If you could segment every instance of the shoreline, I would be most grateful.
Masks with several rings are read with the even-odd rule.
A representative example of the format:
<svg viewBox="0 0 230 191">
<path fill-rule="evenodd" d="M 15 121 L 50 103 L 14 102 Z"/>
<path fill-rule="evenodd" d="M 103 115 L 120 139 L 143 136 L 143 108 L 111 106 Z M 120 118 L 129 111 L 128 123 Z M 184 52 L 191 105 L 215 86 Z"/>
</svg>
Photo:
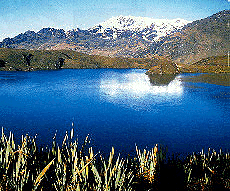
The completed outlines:
<svg viewBox="0 0 230 191">
<path fill-rule="evenodd" d="M 199 190 L 203 188 L 214 190 L 220 190 L 229 189 L 229 171 L 230 154 L 221 151 L 217 152 L 210 149 L 206 152 L 203 150 L 198 153 L 190 154 L 181 159 L 174 155 L 166 156 L 167 152 L 156 144 L 151 150 L 140 149 L 136 145 L 136 157 L 132 158 L 128 156 L 124 158 L 115 155 L 115 151 L 113 147 L 106 159 L 100 152 L 94 153 L 87 136 L 82 146 L 73 138 L 73 132 L 67 133 L 67 131 L 62 144 L 58 145 L 55 140 L 52 140 L 52 148 L 39 148 L 36 144 L 36 140 L 27 135 L 22 137 L 22 141 L 20 145 L 15 144 L 12 132 L 9 137 L 5 135 L 2 128 L 2 134 L 0 142 L 0 166 L 1 172 L 0 185 L 2 190 L 66 190 L 70 189 L 87 190 L 104 190 L 108 188 L 107 190 L 148 190 L 152 189 L 161 190 L 165 190 L 169 184 L 172 190 Z"/>
<path fill-rule="evenodd" d="M 175 63 L 170 59 L 158 56 L 157 55 L 152 58 L 135 58 L 113 57 L 108 57 L 97 55 L 89 55 L 70 50 L 28 50 L 18 49 L 0 48 L 0 71 L 28 71 L 47 70 L 70 69 L 98 69 L 102 68 L 125 69 L 145 69 L 149 71 L 145 72 L 149 75 L 159 74 L 162 75 L 168 74 L 191 73 L 230 73 L 230 68 L 228 65 L 228 55 L 220 56 L 216 56 L 203 59 L 198 62 L 190 64 L 183 64 Z"/>
</svg>

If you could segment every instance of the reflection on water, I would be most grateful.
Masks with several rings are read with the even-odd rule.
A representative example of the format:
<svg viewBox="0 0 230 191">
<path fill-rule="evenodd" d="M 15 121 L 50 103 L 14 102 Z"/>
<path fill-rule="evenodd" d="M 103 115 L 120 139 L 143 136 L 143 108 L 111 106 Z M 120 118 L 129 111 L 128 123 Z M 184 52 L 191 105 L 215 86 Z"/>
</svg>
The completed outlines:
<svg viewBox="0 0 230 191">
<path fill-rule="evenodd" d="M 174 74 L 165 74 L 163 75 L 157 74 L 153 75 L 148 75 L 149 79 L 150 79 L 150 83 L 157 86 L 162 86 L 169 85 L 171 81 L 173 81 L 175 79 L 176 75 Z"/>
<path fill-rule="evenodd" d="M 78 136 L 79 140 L 84 140 L 85 136 L 90 135 L 94 149 L 97 148 L 106 153 L 110 152 L 113 145 L 117 152 L 135 154 L 135 143 L 142 148 L 146 147 L 150 148 L 157 143 L 168 147 L 169 151 L 178 152 L 195 152 L 207 147 L 229 149 L 230 147 L 230 125 L 229 121 L 230 95 L 229 86 L 222 86 L 212 85 L 205 83 L 195 83 L 190 81 L 193 75 L 195 80 L 200 75 L 190 74 L 183 74 L 175 76 L 168 76 L 168 79 L 161 79 L 162 76 L 153 76 L 151 79 L 145 74 L 146 70 L 141 70 L 125 69 L 121 70 L 111 69 L 99 69 L 95 70 L 67 70 L 47 71 L 25 72 L 0 72 L 0 127 L 4 127 L 7 135 L 11 131 L 20 139 L 21 135 L 26 134 L 33 135 L 38 134 L 37 138 L 42 145 L 50 144 L 55 133 L 57 131 L 57 141 L 62 143 L 66 130 L 70 130 L 74 127 L 75 134 Z M 214 79 L 214 75 L 205 77 L 209 79 Z M 190 78 L 189 82 L 186 81 Z"/>
<path fill-rule="evenodd" d="M 179 76 L 175 77 L 176 76 L 171 76 L 165 80 L 161 82 L 159 77 L 157 76 L 158 85 L 151 83 L 152 81 L 146 74 L 134 72 L 126 74 L 123 78 L 116 77 L 116 75 L 112 78 L 102 78 L 100 84 L 100 88 L 101 96 L 112 102 L 123 102 L 124 99 L 127 104 L 127 99 L 130 104 L 138 104 L 135 103 L 148 96 L 152 99 L 155 98 L 155 101 L 161 101 L 162 98 L 167 99 L 174 97 L 178 98 L 178 97 L 182 95 L 183 91 L 183 87 Z M 166 83 L 168 85 L 162 85 Z M 170 83 L 169 78 L 171 81 Z"/>
<path fill-rule="evenodd" d="M 202 83 L 206 83 L 225 86 L 230 86 L 230 74 L 228 73 L 223 73 L 215 74 L 217 73 L 212 73 L 210 74 L 200 74 L 196 75 L 188 76 L 183 79 L 183 81 L 189 82 Z"/>
<path fill-rule="evenodd" d="M 17 74 L 13 72 L 9 73 L 11 72 L 7 73 L 8 72 L 2 72 L 1 74 L 0 72 L 0 82 L 5 82 L 3 81 L 11 82 L 15 82 L 19 80 L 24 80 L 26 78 L 23 74 L 22 72 L 21 75 L 17 75 Z"/>
</svg>

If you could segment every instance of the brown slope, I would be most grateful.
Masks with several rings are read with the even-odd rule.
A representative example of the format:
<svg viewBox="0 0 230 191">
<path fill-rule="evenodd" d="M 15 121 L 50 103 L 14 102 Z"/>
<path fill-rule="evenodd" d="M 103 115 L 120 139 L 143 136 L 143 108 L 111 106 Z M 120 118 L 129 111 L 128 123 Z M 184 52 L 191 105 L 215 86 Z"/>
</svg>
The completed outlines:
<svg viewBox="0 0 230 191">
<path fill-rule="evenodd" d="M 9 71 L 13 71 L 18 70 L 23 71 L 44 70 L 66 68 L 78 69 L 85 68 L 141 68 L 148 69 L 158 64 L 159 59 L 140 59 L 116 57 L 116 58 L 94 55 L 89 55 L 70 50 L 28 50 L 18 49 L 0 48 L 0 70 Z"/>
<path fill-rule="evenodd" d="M 162 44 L 160 46 L 154 53 L 161 56 L 165 56 L 171 58 L 174 62 L 185 64 L 190 63 L 194 63 L 204 58 L 214 56 L 218 56 L 225 55 L 228 53 L 230 45 L 230 37 L 229 39 L 230 31 L 229 23 L 230 21 L 230 10 L 225 10 L 204 19 L 192 22 L 186 26 L 179 32 L 166 37 L 162 40 Z"/>
</svg>

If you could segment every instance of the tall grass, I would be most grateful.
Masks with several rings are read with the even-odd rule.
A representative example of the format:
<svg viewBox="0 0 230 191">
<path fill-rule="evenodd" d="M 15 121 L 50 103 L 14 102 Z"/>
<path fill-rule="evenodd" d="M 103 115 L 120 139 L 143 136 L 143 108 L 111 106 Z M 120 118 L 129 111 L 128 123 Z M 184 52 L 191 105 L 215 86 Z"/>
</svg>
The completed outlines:
<svg viewBox="0 0 230 191">
<path fill-rule="evenodd" d="M 136 157 L 131 159 L 129 158 L 125 159 L 115 154 L 114 148 L 112 148 L 108 158 L 104 158 L 100 152 L 94 153 L 92 148 L 89 144 L 89 138 L 87 137 L 82 145 L 79 145 L 78 140 L 73 138 L 73 130 L 69 134 L 67 132 L 61 145 L 58 145 L 54 137 L 51 148 L 38 148 L 36 145 L 36 139 L 27 135 L 22 137 L 21 144 L 16 145 L 12 133 L 6 136 L 2 128 L 2 134 L 0 142 L 0 191 L 29 191 L 42 191 L 48 190 L 63 191 L 81 190 L 106 191 L 120 190 L 124 191 L 137 190 L 164 190 L 165 185 L 171 186 L 171 190 L 216 190 L 230 189 L 230 155 L 209 150 L 208 153 L 201 152 L 201 153 L 189 155 L 186 159 L 182 161 L 173 158 L 166 160 L 162 151 L 157 145 L 149 151 L 145 149 L 141 151 L 136 145 Z M 177 186 L 179 175 L 182 180 L 182 186 Z M 181 170 L 182 173 L 178 174 Z"/>
<path fill-rule="evenodd" d="M 138 160 L 140 165 L 134 165 L 134 161 L 114 156 L 115 150 L 113 147 L 107 160 L 99 153 L 94 153 L 91 146 L 87 151 L 88 138 L 87 136 L 82 146 L 79 146 L 78 141 L 73 139 L 73 130 L 72 130 L 69 138 L 67 131 L 62 144 L 59 146 L 54 139 L 52 143 L 52 148 L 48 149 L 41 148 L 39 149 L 36 145 L 36 139 L 28 136 L 22 137 L 22 144 L 16 146 L 12 132 L 7 138 L 2 128 L 2 135 L 0 145 L 0 163 L 1 171 L 0 190 L 14 190 L 18 191 L 27 190 L 55 190 L 60 191 L 69 190 L 103 190 L 107 191 L 114 190 L 133 190 L 132 186 L 133 182 L 134 176 L 141 176 L 145 177 L 150 176 L 148 181 L 152 182 L 153 180 L 156 162 L 156 149 L 151 159 L 151 153 L 146 154 L 146 150 L 142 155 L 140 150 L 137 150 L 138 154 Z M 134 168 L 138 168 L 138 174 L 133 174 Z M 151 171 L 147 171 L 149 167 Z"/>
<path fill-rule="evenodd" d="M 218 154 L 214 149 L 212 152 L 210 148 L 209 149 L 207 153 L 203 151 L 197 154 L 193 153 L 191 156 L 187 157 L 187 160 L 184 166 L 184 169 L 186 173 L 187 177 L 187 187 L 191 190 L 195 189 L 202 190 L 221 190 L 230 189 L 230 157 L 229 153 L 225 154 L 220 150 Z"/>
</svg>

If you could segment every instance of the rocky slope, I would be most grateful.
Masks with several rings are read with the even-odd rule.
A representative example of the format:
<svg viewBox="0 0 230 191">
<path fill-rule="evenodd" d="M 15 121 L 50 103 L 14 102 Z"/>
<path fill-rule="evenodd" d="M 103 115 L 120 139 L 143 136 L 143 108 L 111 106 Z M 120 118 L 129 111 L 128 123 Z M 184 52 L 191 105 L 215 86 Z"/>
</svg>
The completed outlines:
<svg viewBox="0 0 230 191">
<path fill-rule="evenodd" d="M 152 47 L 152 54 L 156 54 L 162 56 L 171 58 L 174 61 L 178 63 L 193 63 L 197 62 L 202 59 L 213 56 L 220 56 L 227 55 L 229 50 L 230 44 L 230 29 L 229 25 L 230 17 L 230 10 L 225 10 L 206 18 L 201 20 L 195 21 L 187 25 L 179 32 L 172 34 L 161 39 L 161 42 Z"/>
<path fill-rule="evenodd" d="M 0 71 L 24 71 L 47 70 L 51 70 L 65 68 L 78 69 L 82 69 L 86 68 L 90 69 L 105 68 L 133 68 L 148 69 L 147 73 L 151 78 L 153 82 L 166 77 L 166 79 L 171 79 L 170 75 L 174 74 L 191 72 L 196 73 L 213 73 L 211 72 L 220 73 L 230 73 L 230 68 L 228 65 L 228 57 L 226 56 L 212 57 L 205 59 L 193 64 L 177 64 L 168 59 L 164 57 L 156 56 L 150 59 L 146 58 L 136 58 L 108 57 L 96 55 L 89 55 L 71 50 L 26 50 L 20 49 L 0 48 Z M 158 76 L 156 80 L 156 74 L 160 74 L 161 77 Z"/>
<path fill-rule="evenodd" d="M 146 41 L 151 42 L 157 41 L 159 38 L 175 32 L 182 28 L 184 26 L 190 22 L 183 19 L 179 19 L 181 18 L 171 20 L 165 19 L 154 19 L 145 17 L 123 16 L 119 16 L 117 17 L 112 17 L 112 18 L 89 29 L 91 31 L 96 35 L 99 37 L 106 39 L 127 38 L 138 37 Z"/>
<path fill-rule="evenodd" d="M 6 38 L 0 43 L 0 47 L 10 48 L 25 49 L 54 50 L 67 49 L 89 54 L 97 54 L 106 56 L 119 57 L 119 56 L 133 58 L 148 57 L 148 48 L 151 43 L 156 41 L 161 37 L 176 32 L 189 22 L 183 19 L 167 20 L 159 20 L 141 17 L 123 16 L 114 17 L 87 30 L 76 29 L 65 32 L 63 29 L 46 28 L 42 29 L 36 33 L 33 31 L 28 31 L 13 38 Z"/>
<path fill-rule="evenodd" d="M 230 44 L 230 40 L 229 36 L 230 32 L 229 24 L 230 18 L 230 10 L 224 10 L 209 17 L 189 23 L 189 22 L 182 19 L 168 20 L 157 20 L 149 18 L 140 17 L 124 16 L 114 17 L 87 30 L 76 29 L 65 32 L 63 29 L 45 28 L 37 32 L 30 31 L 20 34 L 13 38 L 7 38 L 0 42 L 0 47 L 4 48 L 8 48 L 32 50 L 71 50 L 92 55 L 98 55 L 112 57 L 139 58 L 148 58 L 155 59 L 162 58 L 178 64 L 188 64 L 195 63 L 206 58 L 216 56 L 226 56 L 229 50 Z M 162 69 L 157 68 L 157 71 Z"/>
</svg>

